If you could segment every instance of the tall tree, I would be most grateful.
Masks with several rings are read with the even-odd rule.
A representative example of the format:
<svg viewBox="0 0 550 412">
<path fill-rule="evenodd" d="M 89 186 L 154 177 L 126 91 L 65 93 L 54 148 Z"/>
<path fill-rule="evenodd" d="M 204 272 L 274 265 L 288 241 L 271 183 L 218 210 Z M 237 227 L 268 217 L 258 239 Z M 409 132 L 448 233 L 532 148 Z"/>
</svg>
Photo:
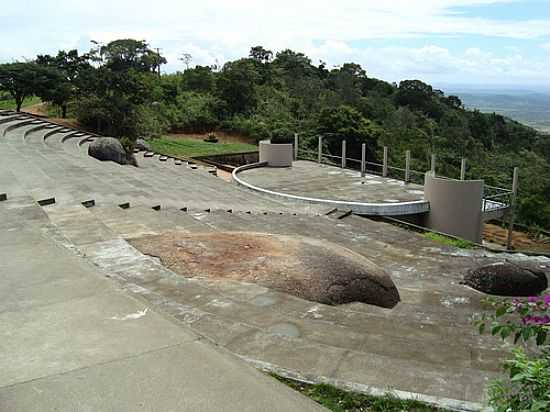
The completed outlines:
<svg viewBox="0 0 550 412">
<path fill-rule="evenodd" d="M 157 51 L 151 49 L 146 41 L 131 39 L 121 39 L 110 42 L 106 45 L 101 47 L 100 51 L 105 61 L 105 66 L 114 71 L 124 71 L 132 69 L 141 72 L 147 72 L 152 73 L 156 72 L 161 65 L 167 63 L 166 59 Z"/>
<path fill-rule="evenodd" d="M 250 49 L 249 57 L 256 61 L 260 63 L 269 63 L 273 57 L 273 52 L 264 48 L 265 47 L 259 46 L 255 46 Z"/>
<path fill-rule="evenodd" d="M 36 63 L 26 62 L 17 62 L 13 63 L 0 64 L 0 90 L 4 91 L 9 93 L 15 101 L 17 112 L 20 112 L 23 103 L 26 97 L 33 95 L 36 89 L 38 78 L 38 72 Z"/>
<path fill-rule="evenodd" d="M 47 86 L 42 85 L 37 91 L 37 95 L 42 99 L 60 107 L 62 112 L 62 117 L 65 118 L 67 114 L 67 106 L 70 100 L 75 99 L 82 82 L 92 69 L 90 62 L 90 57 L 88 54 L 80 55 L 77 50 L 71 50 L 69 51 L 59 51 L 56 56 L 44 55 L 38 55 L 36 61 L 38 65 L 46 68 L 46 70 L 42 70 L 42 74 L 50 78 L 56 80 L 47 82 Z"/>
</svg>

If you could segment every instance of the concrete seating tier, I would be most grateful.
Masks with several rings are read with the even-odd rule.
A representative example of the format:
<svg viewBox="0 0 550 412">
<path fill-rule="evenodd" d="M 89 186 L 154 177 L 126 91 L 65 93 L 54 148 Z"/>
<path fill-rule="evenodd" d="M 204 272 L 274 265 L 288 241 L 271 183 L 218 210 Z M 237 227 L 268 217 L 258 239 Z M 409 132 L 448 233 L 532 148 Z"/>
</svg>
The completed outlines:
<svg viewBox="0 0 550 412">
<path fill-rule="evenodd" d="M 339 212 L 326 215 L 329 209 L 268 198 L 210 175 L 206 169 L 138 152 L 139 168 L 98 161 L 87 155 L 87 144 L 95 137 L 9 113 L 0 112 L 0 192 L 8 195 L 0 204 L 0 270 L 10 278 L 0 278 L 3 300 L 0 325 L 11 333 L 0 366 L 4 372 L 0 387 L 0 397 L 9 410 L 38 410 L 35 404 L 45 409 L 85 401 L 90 410 L 107 410 L 109 400 L 120 399 L 121 409 L 129 409 L 136 396 L 148 406 L 153 402 L 167 401 L 165 409 L 211 410 L 274 411 L 287 410 L 313 411 L 321 409 L 234 361 L 227 351 L 258 367 L 303 380 L 332 383 L 378 393 L 391 389 L 400 397 L 420 399 L 463 410 L 479 410 L 487 380 L 498 375 L 499 362 L 505 354 L 498 340 L 477 334 L 470 321 L 472 314 L 481 310 L 482 295 L 459 284 L 464 272 L 475 265 L 506 259 L 527 261 L 549 271 L 550 261 L 544 258 L 493 254 L 480 250 L 459 250 L 438 245 L 414 233 L 390 225 Z M 337 243 L 367 257 L 390 272 L 403 301 L 392 311 L 360 303 L 335 307 L 313 303 L 252 284 L 182 277 L 162 266 L 158 259 L 139 253 L 125 239 L 169 231 L 200 232 L 247 231 L 306 236 Z M 141 381 L 156 394 L 150 398 L 138 388 Z M 41 207 L 36 202 L 54 197 L 57 202 Z M 195 394 L 185 403 L 180 403 L 187 388 Z M 100 395 L 110 383 L 112 398 Z M 210 401 L 205 391 L 218 394 Z"/>
</svg>

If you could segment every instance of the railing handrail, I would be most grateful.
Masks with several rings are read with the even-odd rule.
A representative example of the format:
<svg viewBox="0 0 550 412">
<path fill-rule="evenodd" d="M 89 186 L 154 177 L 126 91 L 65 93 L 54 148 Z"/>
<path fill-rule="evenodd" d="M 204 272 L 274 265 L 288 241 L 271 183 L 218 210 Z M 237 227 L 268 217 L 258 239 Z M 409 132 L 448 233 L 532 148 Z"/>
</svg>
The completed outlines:
<svg viewBox="0 0 550 412">
<path fill-rule="evenodd" d="M 405 179 L 393 175 L 392 178 L 396 178 L 409 183 L 411 175 L 420 176 L 424 176 L 428 171 L 422 171 L 394 166 L 389 166 L 386 154 L 383 163 L 379 163 L 340 155 L 335 155 L 323 152 L 321 141 L 323 136 L 319 136 L 320 140 L 317 151 L 299 147 L 299 141 L 295 140 L 298 144 L 296 152 L 298 157 L 300 153 L 316 156 L 318 161 L 333 159 L 340 159 L 342 162 L 342 167 L 349 162 L 358 163 L 363 165 L 362 170 L 366 173 L 366 166 L 373 166 L 377 168 L 381 168 L 382 172 L 370 169 L 368 173 L 385 176 L 388 176 L 388 171 L 396 171 L 405 173 Z M 484 210 L 488 201 L 499 199 L 502 202 L 496 202 L 508 208 L 511 204 L 514 191 L 510 189 L 484 184 L 484 192 L 482 198 L 484 202 Z M 465 177 L 465 161 L 463 158 L 462 163 L 461 177 Z M 441 175 L 437 175 L 438 178 L 453 180 L 463 180 Z M 324 134 L 327 138 L 330 134 L 330 137 L 339 136 L 335 133 Z M 431 165 L 431 170 L 435 170 L 435 163 Z M 432 163 L 435 162 L 435 156 L 432 156 Z M 346 154 L 343 147 L 343 154 Z M 384 152 L 387 153 L 387 147 Z"/>
</svg>

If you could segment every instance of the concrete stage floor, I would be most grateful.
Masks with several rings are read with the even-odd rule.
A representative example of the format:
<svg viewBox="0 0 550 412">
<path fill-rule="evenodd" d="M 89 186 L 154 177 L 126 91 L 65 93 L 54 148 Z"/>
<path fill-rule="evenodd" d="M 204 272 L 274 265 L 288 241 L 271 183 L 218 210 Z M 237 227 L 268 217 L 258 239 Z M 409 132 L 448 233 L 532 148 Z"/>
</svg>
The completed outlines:
<svg viewBox="0 0 550 412">
<path fill-rule="evenodd" d="M 243 180 L 255 186 L 286 194 L 316 198 L 373 203 L 392 203 L 418 201 L 424 200 L 423 186 L 411 183 L 407 184 L 396 179 L 387 178 L 372 174 L 368 174 L 362 179 L 360 172 L 327 165 L 323 165 L 310 161 L 299 160 L 293 163 L 292 168 L 261 168 L 246 170 L 239 173 Z"/>
</svg>

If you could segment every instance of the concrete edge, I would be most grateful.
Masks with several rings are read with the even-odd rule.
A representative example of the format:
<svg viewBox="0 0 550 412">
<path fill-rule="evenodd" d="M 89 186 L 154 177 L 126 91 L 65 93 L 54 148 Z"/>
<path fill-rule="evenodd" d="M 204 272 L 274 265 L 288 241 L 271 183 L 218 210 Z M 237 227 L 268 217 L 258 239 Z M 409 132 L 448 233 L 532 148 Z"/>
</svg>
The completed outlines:
<svg viewBox="0 0 550 412">
<path fill-rule="evenodd" d="M 410 215 L 428 212 L 430 209 L 429 202 L 424 200 L 386 204 L 387 203 L 371 203 L 347 201 L 342 201 L 327 199 L 323 199 L 287 194 L 262 188 L 251 184 L 238 177 L 238 174 L 243 171 L 267 166 L 267 162 L 260 162 L 252 164 L 246 165 L 233 169 L 232 176 L 236 183 L 249 189 L 258 192 L 274 197 L 278 197 L 296 201 L 319 204 L 342 209 L 349 209 L 357 214 L 366 215 L 391 216 Z"/>
<path fill-rule="evenodd" d="M 370 385 L 362 384 L 320 376 L 312 378 L 304 377 L 299 372 L 279 367 L 270 363 L 250 358 L 240 355 L 236 355 L 246 362 L 267 373 L 272 373 L 285 378 L 309 384 L 328 384 L 343 390 L 366 394 L 380 397 L 389 394 L 403 400 L 416 400 L 424 403 L 458 412 L 492 412 L 491 408 L 487 407 L 480 403 L 426 395 L 419 393 L 398 390 L 384 389 Z"/>
</svg>

